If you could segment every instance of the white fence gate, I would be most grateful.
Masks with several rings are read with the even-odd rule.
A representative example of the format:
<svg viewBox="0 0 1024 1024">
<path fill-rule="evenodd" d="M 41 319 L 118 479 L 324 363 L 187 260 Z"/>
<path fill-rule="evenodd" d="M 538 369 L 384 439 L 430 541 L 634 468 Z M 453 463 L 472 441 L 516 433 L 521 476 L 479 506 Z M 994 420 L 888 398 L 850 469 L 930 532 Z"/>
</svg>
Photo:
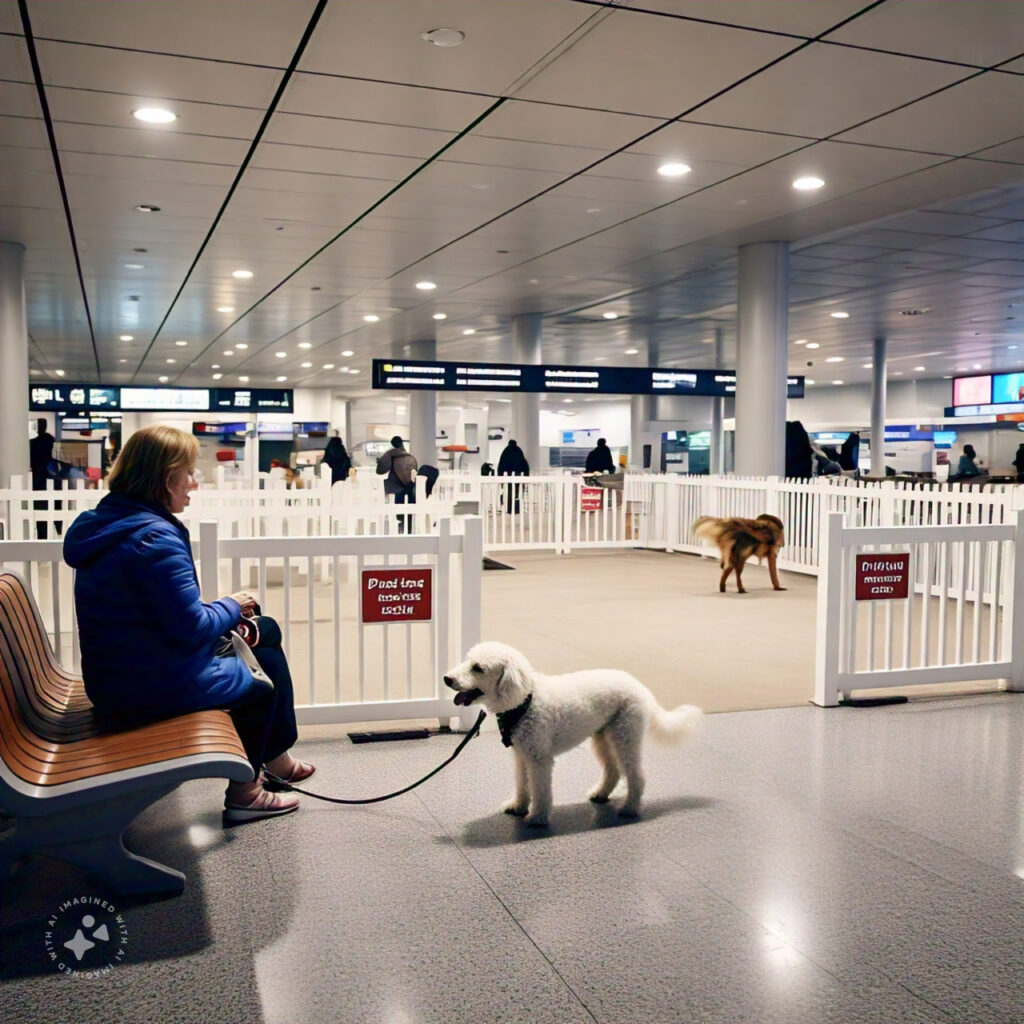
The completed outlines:
<svg viewBox="0 0 1024 1024">
<path fill-rule="evenodd" d="M 827 516 L 819 569 L 814 704 L 833 707 L 851 691 L 975 680 L 1005 679 L 1010 690 L 1024 690 L 1024 514 L 1017 512 L 1009 522 L 972 525 L 846 526 L 842 512 Z M 897 585 L 906 576 L 907 597 L 874 599 L 871 592 Z M 857 599 L 858 571 L 864 595 Z M 858 566 L 858 556 L 868 556 L 868 565 Z M 908 563 L 905 572 L 900 556 L 906 555 Z"/>
</svg>

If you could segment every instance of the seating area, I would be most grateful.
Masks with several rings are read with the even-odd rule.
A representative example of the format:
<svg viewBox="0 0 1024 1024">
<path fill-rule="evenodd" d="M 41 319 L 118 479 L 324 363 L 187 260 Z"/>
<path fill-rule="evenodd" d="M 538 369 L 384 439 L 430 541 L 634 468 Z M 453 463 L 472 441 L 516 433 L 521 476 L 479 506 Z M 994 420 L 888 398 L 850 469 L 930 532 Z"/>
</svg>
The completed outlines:
<svg viewBox="0 0 1024 1024">
<path fill-rule="evenodd" d="M 57 663 L 31 592 L 17 573 L 0 572 L 0 882 L 16 860 L 25 855 L 43 855 L 79 865 L 99 876 L 114 892 L 135 894 L 183 891 L 186 877 L 179 871 L 129 852 L 123 844 L 123 832 L 141 812 L 188 780 L 210 778 L 250 782 L 253 772 L 227 712 L 200 712 L 142 726 L 114 726 L 96 718 L 80 679 L 64 671 Z"/>
</svg>

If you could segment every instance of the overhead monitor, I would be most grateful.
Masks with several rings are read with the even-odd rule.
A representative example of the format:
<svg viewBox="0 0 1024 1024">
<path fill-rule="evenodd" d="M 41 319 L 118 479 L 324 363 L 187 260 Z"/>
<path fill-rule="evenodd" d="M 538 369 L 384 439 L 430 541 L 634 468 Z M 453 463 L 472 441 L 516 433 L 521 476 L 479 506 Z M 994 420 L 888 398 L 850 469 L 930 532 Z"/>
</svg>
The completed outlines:
<svg viewBox="0 0 1024 1024">
<path fill-rule="evenodd" d="M 992 376 L 992 393 L 991 402 L 994 404 L 1015 403 L 1024 401 L 1024 373 L 1006 373 Z M 968 404 L 985 404 L 983 403 L 964 403 Z"/>
<path fill-rule="evenodd" d="M 953 383 L 953 406 L 968 406 L 987 405 L 992 403 L 992 378 L 989 374 L 969 377 L 954 378 Z"/>
</svg>

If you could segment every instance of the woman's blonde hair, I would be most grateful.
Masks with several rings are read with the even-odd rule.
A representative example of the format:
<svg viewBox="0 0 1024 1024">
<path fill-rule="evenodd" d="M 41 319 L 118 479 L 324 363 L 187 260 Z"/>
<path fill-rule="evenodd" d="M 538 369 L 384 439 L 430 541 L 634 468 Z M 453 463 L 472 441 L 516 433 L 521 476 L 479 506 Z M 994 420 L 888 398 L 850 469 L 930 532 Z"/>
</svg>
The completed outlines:
<svg viewBox="0 0 1024 1024">
<path fill-rule="evenodd" d="M 116 460 L 108 479 L 109 491 L 137 501 L 145 501 L 169 508 L 170 496 L 167 486 L 168 477 L 180 470 L 193 468 L 199 449 L 196 438 L 176 428 L 162 425 L 154 425 L 138 430 L 128 438 Z"/>
</svg>

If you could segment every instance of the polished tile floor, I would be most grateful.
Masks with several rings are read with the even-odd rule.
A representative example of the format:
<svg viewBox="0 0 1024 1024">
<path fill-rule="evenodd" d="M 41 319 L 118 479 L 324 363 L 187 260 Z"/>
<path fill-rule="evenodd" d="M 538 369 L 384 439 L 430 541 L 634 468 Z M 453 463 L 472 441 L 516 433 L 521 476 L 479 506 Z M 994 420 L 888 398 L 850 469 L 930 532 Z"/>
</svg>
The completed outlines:
<svg viewBox="0 0 1024 1024">
<path fill-rule="evenodd" d="M 460 760 L 412 794 L 370 807 L 342 808 L 307 800 L 296 816 L 222 832 L 217 783 L 192 782 L 144 814 L 130 832 L 129 846 L 185 870 L 190 881 L 183 897 L 159 902 L 121 901 L 128 942 L 124 962 L 98 978 L 73 980 L 57 972 L 44 951 L 47 918 L 66 897 L 104 895 L 87 875 L 39 861 L 22 866 L 5 885 L 0 913 L 0 1018 L 7 1024 L 114 1024 L 143 1021 L 224 1024 L 446 1024 L 618 1022 L 625 1024 L 811 1024 L 1024 1021 L 1024 696 L 996 693 L 870 709 L 793 708 L 708 715 L 701 736 L 683 748 L 648 747 L 648 803 L 642 820 L 626 823 L 581 798 L 597 773 L 588 749 L 559 758 L 555 773 L 556 808 L 549 830 L 531 831 L 495 810 L 510 789 L 511 757 L 490 731 L 470 743 Z M 455 737 L 354 746 L 340 735 L 301 742 L 301 754 L 319 763 L 318 787 L 339 796 L 361 796 L 390 791 L 422 775 L 454 748 Z"/>
</svg>

